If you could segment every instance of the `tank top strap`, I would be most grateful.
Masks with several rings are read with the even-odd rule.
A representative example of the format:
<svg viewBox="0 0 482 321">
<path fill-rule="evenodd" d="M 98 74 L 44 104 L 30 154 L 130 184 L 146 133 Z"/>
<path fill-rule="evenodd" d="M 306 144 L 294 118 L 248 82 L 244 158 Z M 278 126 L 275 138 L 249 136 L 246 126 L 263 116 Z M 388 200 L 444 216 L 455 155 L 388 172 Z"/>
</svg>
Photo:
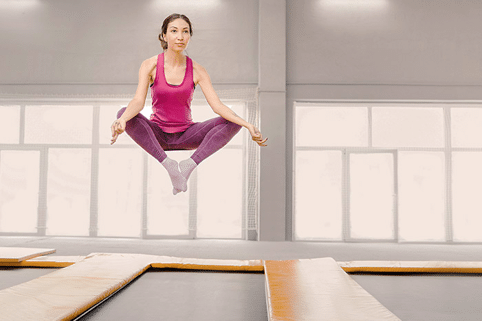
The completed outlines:
<svg viewBox="0 0 482 321">
<path fill-rule="evenodd" d="M 164 53 L 160 53 L 157 58 L 156 73 L 155 78 L 153 84 L 159 84 L 159 81 L 160 75 L 164 75 L 164 71 L 163 58 Z"/>
<path fill-rule="evenodd" d="M 185 74 L 186 80 L 186 84 L 192 84 L 193 88 L 194 87 L 193 70 L 193 65 L 192 60 L 190 57 L 186 56 L 186 76 Z"/>
</svg>

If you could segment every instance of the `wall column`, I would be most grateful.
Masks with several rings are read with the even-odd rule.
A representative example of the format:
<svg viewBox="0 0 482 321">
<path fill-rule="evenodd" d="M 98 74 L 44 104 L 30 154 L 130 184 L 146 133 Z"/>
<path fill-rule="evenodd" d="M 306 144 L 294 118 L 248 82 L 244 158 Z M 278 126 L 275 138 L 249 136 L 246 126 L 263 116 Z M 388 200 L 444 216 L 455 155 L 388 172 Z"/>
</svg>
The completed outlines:
<svg viewBox="0 0 482 321">
<path fill-rule="evenodd" d="M 258 240 L 263 241 L 286 241 L 286 235 L 286 121 L 286 0 L 259 0 L 259 92 L 260 128 L 264 137 L 268 137 L 268 147 L 262 147 L 260 153 L 260 206 L 258 228 L 259 233 Z"/>
</svg>

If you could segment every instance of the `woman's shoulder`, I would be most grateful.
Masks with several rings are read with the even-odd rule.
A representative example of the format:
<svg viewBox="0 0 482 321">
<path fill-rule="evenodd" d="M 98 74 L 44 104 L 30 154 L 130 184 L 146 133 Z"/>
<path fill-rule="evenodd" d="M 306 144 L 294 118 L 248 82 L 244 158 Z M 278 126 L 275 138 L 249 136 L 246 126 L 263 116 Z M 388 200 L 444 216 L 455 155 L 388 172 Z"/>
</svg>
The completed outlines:
<svg viewBox="0 0 482 321">
<path fill-rule="evenodd" d="M 158 55 L 156 55 L 146 59 L 142 62 L 142 66 L 144 66 L 150 69 L 154 67 L 158 65 L 157 64 Z"/>
<path fill-rule="evenodd" d="M 155 77 L 156 70 L 157 64 L 157 59 L 158 55 L 145 59 L 142 63 L 140 68 L 140 72 L 148 75 L 150 82 L 152 82 Z"/>
<path fill-rule="evenodd" d="M 201 65 L 195 61 L 191 59 L 193 68 L 194 71 L 198 73 L 205 73 L 207 72 L 205 68 Z"/>
</svg>

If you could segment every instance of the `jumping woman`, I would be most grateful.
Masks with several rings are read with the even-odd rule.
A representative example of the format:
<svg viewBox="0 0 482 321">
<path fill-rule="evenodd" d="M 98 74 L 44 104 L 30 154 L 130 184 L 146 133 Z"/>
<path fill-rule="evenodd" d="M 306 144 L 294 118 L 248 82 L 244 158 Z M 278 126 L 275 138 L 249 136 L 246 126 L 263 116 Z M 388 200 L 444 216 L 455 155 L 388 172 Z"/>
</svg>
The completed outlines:
<svg viewBox="0 0 482 321">
<path fill-rule="evenodd" d="M 205 159 L 226 145 L 239 131 L 243 127 L 248 129 L 254 141 L 260 146 L 266 146 L 267 138 L 263 138 L 258 128 L 239 117 L 228 107 L 221 102 L 214 89 L 207 71 L 200 65 L 183 54 L 193 33 L 190 20 L 184 15 L 178 14 L 172 14 L 164 20 L 159 38 L 164 52 L 147 59 L 142 63 L 139 72 L 139 83 L 134 97 L 127 106 L 118 112 L 117 119 L 111 126 L 112 136 L 111 144 L 115 143 L 119 135 L 126 131 L 131 138 L 146 151 L 160 162 L 168 172 L 173 185 L 173 194 L 187 191 L 187 182 L 192 171 Z M 196 84 L 200 86 L 207 101 L 214 112 L 220 116 L 204 122 L 192 122 L 190 106 Z M 191 157 L 178 163 L 174 160 L 168 157 L 165 151 L 170 150 L 192 150 L 197 149 Z M 149 85 L 151 89 L 153 114 L 148 119 L 139 113 L 144 107 Z"/>
</svg>

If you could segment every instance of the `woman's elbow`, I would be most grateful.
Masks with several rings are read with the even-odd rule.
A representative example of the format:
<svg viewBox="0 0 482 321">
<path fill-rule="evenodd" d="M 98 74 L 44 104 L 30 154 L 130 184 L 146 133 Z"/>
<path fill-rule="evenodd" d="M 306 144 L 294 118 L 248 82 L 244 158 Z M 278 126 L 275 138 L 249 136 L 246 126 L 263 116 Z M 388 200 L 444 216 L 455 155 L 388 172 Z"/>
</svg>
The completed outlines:
<svg viewBox="0 0 482 321">
<path fill-rule="evenodd" d="M 131 102 L 132 105 L 136 107 L 134 108 L 139 111 L 140 111 L 144 108 L 145 104 L 145 99 L 140 98 L 136 97 L 134 97 Z"/>
<path fill-rule="evenodd" d="M 211 107 L 214 113 L 221 116 L 222 114 L 222 110 L 216 106 L 215 107 Z"/>
</svg>

